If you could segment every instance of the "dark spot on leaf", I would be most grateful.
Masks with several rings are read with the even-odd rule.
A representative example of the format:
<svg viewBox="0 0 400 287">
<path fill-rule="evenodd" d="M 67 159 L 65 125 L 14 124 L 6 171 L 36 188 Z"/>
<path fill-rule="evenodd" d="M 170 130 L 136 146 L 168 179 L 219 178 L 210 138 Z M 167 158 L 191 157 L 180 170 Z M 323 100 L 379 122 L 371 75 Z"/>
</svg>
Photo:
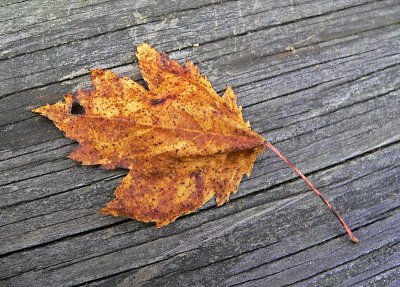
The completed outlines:
<svg viewBox="0 0 400 287">
<path fill-rule="evenodd" d="M 158 98 L 160 99 L 155 99 L 151 100 L 151 103 L 153 106 L 161 104 L 166 100 L 163 98 Z"/>
<path fill-rule="evenodd" d="M 200 198 L 202 195 L 204 188 L 204 184 L 202 176 L 200 171 L 198 169 L 191 174 L 191 177 L 194 177 L 195 181 L 195 183 L 196 193 L 193 193 L 191 197 Z"/>
<path fill-rule="evenodd" d="M 78 101 L 74 101 L 71 105 L 70 112 L 71 114 L 76 115 L 83 115 L 85 114 L 85 110 L 83 106 L 82 107 Z"/>
</svg>

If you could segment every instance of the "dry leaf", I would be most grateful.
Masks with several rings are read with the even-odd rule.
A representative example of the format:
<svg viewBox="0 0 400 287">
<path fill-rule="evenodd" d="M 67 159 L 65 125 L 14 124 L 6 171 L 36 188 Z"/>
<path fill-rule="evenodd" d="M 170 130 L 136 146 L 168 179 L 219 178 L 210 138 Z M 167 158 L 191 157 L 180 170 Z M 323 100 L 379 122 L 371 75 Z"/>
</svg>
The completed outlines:
<svg viewBox="0 0 400 287">
<path fill-rule="evenodd" d="M 142 86 L 128 78 L 120 78 L 111 72 L 97 69 L 91 71 L 92 83 L 96 89 L 89 91 L 80 91 L 75 94 L 65 95 L 64 100 L 52 105 L 47 105 L 34 110 L 52 120 L 60 130 L 64 131 L 66 136 L 81 143 L 69 156 L 85 165 L 98 165 L 111 169 L 119 167 L 129 169 L 129 173 L 115 191 L 116 198 L 101 211 L 116 216 L 126 216 L 144 222 L 155 222 L 159 228 L 172 222 L 179 216 L 193 212 L 215 196 L 217 205 L 222 205 L 228 200 L 231 193 L 236 191 L 243 175 L 249 175 L 257 156 L 268 147 L 298 173 L 338 218 L 353 241 L 358 241 L 341 217 L 309 180 L 272 145 L 250 129 L 250 125 L 243 120 L 241 108 L 237 106 L 236 97 L 229 86 L 221 97 L 217 94 L 207 79 L 200 74 L 196 66 L 189 60 L 183 67 L 147 44 L 141 44 L 136 50 L 142 75 L 148 86 L 148 90 Z M 75 114 L 75 108 L 83 108 L 82 114 Z"/>
<path fill-rule="evenodd" d="M 131 169 L 115 192 L 116 198 L 101 211 L 114 215 L 126 216 L 145 222 L 154 221 L 159 226 L 163 226 L 173 221 L 179 216 L 192 212 L 202 206 L 215 195 L 218 206 L 227 201 L 231 192 L 236 192 L 244 172 L 249 175 L 256 157 L 264 150 L 264 139 L 250 129 L 249 124 L 244 121 L 232 90 L 229 86 L 222 97 L 216 93 L 207 79 L 201 76 L 196 66 L 190 61 L 183 67 L 147 44 L 142 44 L 136 49 L 142 75 L 150 89 L 147 90 L 137 83 L 127 78 L 119 78 L 110 71 L 92 70 L 91 75 L 95 90 L 79 92 L 75 95 L 66 95 L 65 100 L 52 105 L 47 105 L 35 110 L 53 121 L 70 138 L 81 143 L 69 157 L 86 165 L 101 165 L 106 168 L 120 167 Z M 78 103 L 84 108 L 85 114 L 77 115 L 71 113 L 72 103 Z"/>
</svg>

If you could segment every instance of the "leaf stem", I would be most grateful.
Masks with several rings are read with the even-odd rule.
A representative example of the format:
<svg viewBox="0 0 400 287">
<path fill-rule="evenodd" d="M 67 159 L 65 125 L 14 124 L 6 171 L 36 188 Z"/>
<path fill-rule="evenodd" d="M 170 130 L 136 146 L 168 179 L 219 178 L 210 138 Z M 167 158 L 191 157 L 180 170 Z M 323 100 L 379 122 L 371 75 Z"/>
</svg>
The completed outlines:
<svg viewBox="0 0 400 287">
<path fill-rule="evenodd" d="M 285 157 L 281 154 L 279 150 L 275 148 L 272 144 L 266 141 L 265 142 L 265 146 L 270 149 L 279 157 L 293 170 L 309 185 L 314 192 L 332 212 L 340 222 L 349 236 L 352 242 L 357 243 L 359 243 L 359 241 L 348 226 L 344 220 L 336 210 L 325 198 L 321 193 L 311 182 L 304 174 Z"/>
</svg>

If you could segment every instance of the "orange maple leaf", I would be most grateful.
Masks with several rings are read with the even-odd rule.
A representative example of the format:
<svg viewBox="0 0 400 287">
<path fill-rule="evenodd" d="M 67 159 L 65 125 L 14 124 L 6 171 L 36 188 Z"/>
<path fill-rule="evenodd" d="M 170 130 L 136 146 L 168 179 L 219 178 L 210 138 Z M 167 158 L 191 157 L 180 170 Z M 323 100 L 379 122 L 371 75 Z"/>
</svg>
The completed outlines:
<svg viewBox="0 0 400 287">
<path fill-rule="evenodd" d="M 179 216 L 192 212 L 216 195 L 217 206 L 226 203 L 231 192 L 235 192 L 244 173 L 249 175 L 256 157 L 265 149 L 263 138 L 251 130 L 248 124 L 243 119 L 232 89 L 228 87 L 222 98 L 216 93 L 207 79 L 201 76 L 196 66 L 189 62 L 183 67 L 163 54 L 159 53 L 148 44 L 141 44 L 136 51 L 142 74 L 150 90 L 127 78 L 120 78 L 111 72 L 95 69 L 90 72 L 95 90 L 79 92 L 75 95 L 66 95 L 64 101 L 51 105 L 47 105 L 34 110 L 52 120 L 70 138 L 76 140 L 81 144 L 68 156 L 87 165 L 99 164 L 106 168 L 120 167 L 131 169 L 115 192 L 116 199 L 110 202 L 102 211 L 109 214 L 126 216 L 145 222 L 154 221 L 160 227 L 172 222 Z M 71 115 L 71 107 L 74 102 L 79 103 L 84 109 L 85 115 Z"/>
<path fill-rule="evenodd" d="M 65 132 L 66 136 L 81 143 L 69 156 L 85 165 L 100 165 L 105 168 L 125 168 L 131 170 L 115 191 L 115 197 L 101 212 L 117 216 L 126 216 L 144 222 L 155 222 L 158 227 L 164 226 L 174 221 L 179 216 L 193 212 L 215 196 L 217 205 L 222 205 L 227 201 L 231 193 L 236 191 L 243 175 L 250 175 L 254 162 L 259 154 L 269 147 L 298 173 L 313 189 L 337 216 L 349 234 L 355 238 L 342 219 L 302 173 L 298 170 L 269 143 L 251 129 L 249 123 L 244 121 L 234 93 L 229 85 L 221 98 L 215 91 L 208 80 L 200 74 L 196 66 L 190 60 L 183 66 L 168 58 L 166 54 L 162 54 L 147 44 L 140 44 L 136 50 L 142 75 L 148 86 L 148 90 L 139 84 L 128 78 L 120 78 L 110 71 L 95 69 L 90 72 L 95 89 L 90 91 L 82 91 L 64 96 L 64 100 L 52 105 L 46 105 L 33 110 L 51 119 L 59 129 Z M 71 111 L 75 104 L 84 108 L 84 114 L 75 114 Z"/>
</svg>

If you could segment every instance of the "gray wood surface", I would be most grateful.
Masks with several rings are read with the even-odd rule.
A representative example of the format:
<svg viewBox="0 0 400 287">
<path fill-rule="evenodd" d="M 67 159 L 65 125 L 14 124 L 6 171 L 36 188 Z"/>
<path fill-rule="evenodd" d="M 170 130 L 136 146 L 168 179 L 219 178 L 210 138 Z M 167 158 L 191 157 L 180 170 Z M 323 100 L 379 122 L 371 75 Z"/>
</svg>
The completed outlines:
<svg viewBox="0 0 400 287">
<path fill-rule="evenodd" d="M 328 1 L 297 0 L 283 1 L 240 0 L 154 1 L 95 0 L 89 1 L 1 0 L 0 8 L 0 286 L 344 286 L 400 286 L 400 4 L 399 0 L 387 1 L 346 0 Z M 162 229 L 156 229 L 153 225 L 99 214 L 98 210 L 113 197 L 113 191 L 126 174 L 126 170 L 105 170 L 95 167 L 83 167 L 66 157 L 76 144 L 63 136 L 50 121 L 30 112 L 32 108 L 59 101 L 64 93 L 90 87 L 88 70 L 95 67 L 111 69 L 118 74 L 142 81 L 133 53 L 136 45 L 146 40 L 179 61 L 194 60 L 220 93 L 229 83 L 237 93 L 245 118 L 251 122 L 253 128 L 274 144 L 304 172 L 308 175 L 347 220 L 361 241 L 358 245 L 351 243 L 334 217 L 304 183 L 273 154 L 267 150 L 256 162 L 252 175 L 242 181 L 239 190 L 226 205 L 216 208 L 214 202 Z"/>
</svg>

